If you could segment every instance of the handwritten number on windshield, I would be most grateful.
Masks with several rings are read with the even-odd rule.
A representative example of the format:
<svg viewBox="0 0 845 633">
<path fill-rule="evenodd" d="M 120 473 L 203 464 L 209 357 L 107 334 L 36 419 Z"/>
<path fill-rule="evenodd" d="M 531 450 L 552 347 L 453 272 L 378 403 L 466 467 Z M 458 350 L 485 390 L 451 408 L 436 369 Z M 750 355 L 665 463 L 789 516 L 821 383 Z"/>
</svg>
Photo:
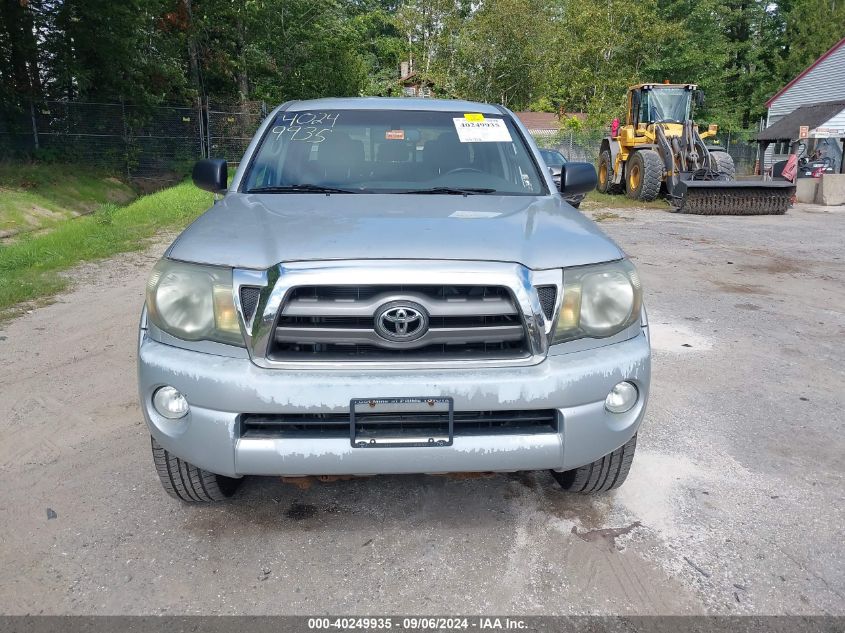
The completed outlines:
<svg viewBox="0 0 845 633">
<path fill-rule="evenodd" d="M 324 127 L 334 128 L 339 118 L 339 113 L 319 112 L 305 112 L 295 113 L 284 113 L 278 120 L 281 124 L 287 127 L 307 126 Z"/>
<path fill-rule="evenodd" d="M 320 128 L 312 126 L 276 126 L 270 131 L 275 136 L 277 141 L 281 140 L 285 134 L 289 134 L 289 141 L 309 141 L 313 143 L 320 143 L 326 140 L 325 134 L 331 132 L 332 128 Z"/>
<path fill-rule="evenodd" d="M 339 113 L 321 112 L 305 112 L 284 113 L 278 120 L 281 124 L 272 128 L 271 133 L 275 136 L 275 140 L 280 141 L 287 133 L 289 141 L 302 141 L 314 143 L 320 143 L 326 140 L 326 135 L 332 131 L 339 118 Z"/>
</svg>

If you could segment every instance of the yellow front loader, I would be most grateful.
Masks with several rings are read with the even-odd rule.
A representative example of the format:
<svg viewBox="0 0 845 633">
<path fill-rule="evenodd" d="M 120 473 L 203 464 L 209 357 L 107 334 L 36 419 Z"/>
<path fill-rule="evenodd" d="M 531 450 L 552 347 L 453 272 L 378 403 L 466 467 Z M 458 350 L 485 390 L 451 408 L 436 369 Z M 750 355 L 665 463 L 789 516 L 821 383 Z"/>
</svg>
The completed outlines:
<svg viewBox="0 0 845 633">
<path fill-rule="evenodd" d="M 733 158 L 720 146 L 706 144 L 704 139 L 715 136 L 718 127 L 712 124 L 706 132 L 700 133 L 690 114 L 693 101 L 701 102 L 702 95 L 695 84 L 641 84 L 628 89 L 626 124 L 620 126 L 616 134 L 603 139 L 600 150 L 597 189 L 604 193 L 625 193 L 631 198 L 648 202 L 665 193 L 671 205 L 681 212 L 710 215 L 721 214 L 743 215 L 784 214 L 788 208 L 795 189 L 794 183 L 783 180 L 736 180 Z"/>
</svg>

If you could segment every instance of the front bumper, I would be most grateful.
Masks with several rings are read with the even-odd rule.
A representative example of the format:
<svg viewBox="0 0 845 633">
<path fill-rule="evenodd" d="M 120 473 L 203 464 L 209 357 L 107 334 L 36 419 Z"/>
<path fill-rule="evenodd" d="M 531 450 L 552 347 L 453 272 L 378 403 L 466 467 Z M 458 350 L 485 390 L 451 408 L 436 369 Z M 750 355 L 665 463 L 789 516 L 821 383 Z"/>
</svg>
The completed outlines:
<svg viewBox="0 0 845 633">
<path fill-rule="evenodd" d="M 154 341 L 142 329 L 139 353 L 139 386 L 142 409 L 152 435 L 168 452 L 210 472 L 235 477 L 246 475 L 356 475 L 552 469 L 561 471 L 587 464 L 620 447 L 636 433 L 644 415 L 650 380 L 650 347 L 644 331 L 629 340 L 582 351 L 553 355 L 535 366 L 467 369 L 370 370 L 366 369 L 301 371 L 260 368 L 245 358 L 233 358 L 192 351 Z M 302 439 L 251 439 L 240 437 L 239 417 L 243 413 L 348 413 L 353 398 L 423 397 L 453 397 L 455 411 L 489 411 L 523 409 L 558 409 L 562 422 L 558 433 L 456 437 L 452 446 L 355 448 L 344 438 Z M 150 403 L 154 390 L 168 384 L 183 392 L 192 408 L 186 417 L 173 422 L 157 414 Z M 635 407 L 623 414 L 610 414 L 604 407 L 605 396 L 622 379 L 635 383 L 641 395 Z"/>
</svg>

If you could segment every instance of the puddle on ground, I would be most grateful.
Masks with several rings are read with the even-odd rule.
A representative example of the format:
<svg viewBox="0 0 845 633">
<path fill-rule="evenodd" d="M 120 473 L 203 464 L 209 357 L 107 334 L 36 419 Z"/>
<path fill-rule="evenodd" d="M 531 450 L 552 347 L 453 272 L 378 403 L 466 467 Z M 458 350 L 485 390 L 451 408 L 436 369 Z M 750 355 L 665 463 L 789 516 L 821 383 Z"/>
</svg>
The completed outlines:
<svg viewBox="0 0 845 633">
<path fill-rule="evenodd" d="M 608 528 L 579 531 L 577 526 L 573 526 L 570 533 L 586 542 L 596 544 L 613 552 L 618 549 L 616 539 L 629 534 L 642 526 L 641 521 L 635 521 L 629 525 L 616 528 Z"/>
<path fill-rule="evenodd" d="M 735 294 L 764 295 L 770 295 L 773 293 L 770 290 L 760 285 L 754 284 L 743 284 L 724 281 L 714 281 L 712 282 L 720 291 Z"/>
</svg>

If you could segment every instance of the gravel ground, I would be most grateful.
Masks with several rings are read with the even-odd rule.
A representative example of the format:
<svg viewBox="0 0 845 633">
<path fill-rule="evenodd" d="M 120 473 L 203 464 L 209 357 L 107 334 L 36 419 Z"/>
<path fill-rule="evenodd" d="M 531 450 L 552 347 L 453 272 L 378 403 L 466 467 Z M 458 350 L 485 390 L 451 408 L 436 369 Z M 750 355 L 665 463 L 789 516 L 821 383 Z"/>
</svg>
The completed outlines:
<svg viewBox="0 0 845 633">
<path fill-rule="evenodd" d="M 0 328 L 0 413 L 5 439 L 0 445 L 0 612 L 64 614 L 415 613 L 616 614 L 845 614 L 845 514 L 843 401 L 845 354 L 845 209 L 799 206 L 785 217 L 682 217 L 658 210 L 589 211 L 637 262 L 645 283 L 654 343 L 654 390 L 631 476 L 620 491 L 592 499 L 563 495 L 546 472 L 470 478 L 405 476 L 294 485 L 270 479 L 249 479 L 233 502 L 211 507 L 187 507 L 165 496 L 154 473 L 147 434 L 136 403 L 134 367 L 137 322 L 146 275 L 166 240 L 141 255 L 128 255 L 78 270 L 74 291 Z"/>
</svg>

